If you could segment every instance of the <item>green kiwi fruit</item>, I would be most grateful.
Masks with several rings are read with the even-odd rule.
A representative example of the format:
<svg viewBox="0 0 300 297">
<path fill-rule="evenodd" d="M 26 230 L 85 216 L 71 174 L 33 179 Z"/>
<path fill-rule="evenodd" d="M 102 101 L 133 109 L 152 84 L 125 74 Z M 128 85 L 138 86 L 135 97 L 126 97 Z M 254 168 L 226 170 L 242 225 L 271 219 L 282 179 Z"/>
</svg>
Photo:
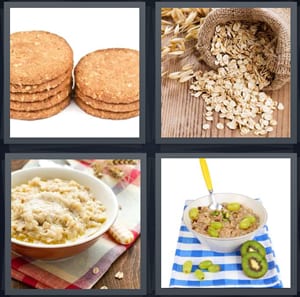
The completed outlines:
<svg viewBox="0 0 300 297">
<path fill-rule="evenodd" d="M 244 243 L 241 247 L 240 252 L 242 257 L 248 253 L 250 253 L 254 252 L 258 253 L 264 257 L 266 256 L 266 251 L 263 245 L 258 242 L 254 240 L 250 240 L 245 242 Z"/>
<path fill-rule="evenodd" d="M 259 278 L 265 275 L 268 270 L 268 264 L 266 258 L 260 254 L 255 252 L 251 252 L 246 254 L 242 257 L 242 268 L 244 272 L 248 277 L 255 278 Z"/>
</svg>

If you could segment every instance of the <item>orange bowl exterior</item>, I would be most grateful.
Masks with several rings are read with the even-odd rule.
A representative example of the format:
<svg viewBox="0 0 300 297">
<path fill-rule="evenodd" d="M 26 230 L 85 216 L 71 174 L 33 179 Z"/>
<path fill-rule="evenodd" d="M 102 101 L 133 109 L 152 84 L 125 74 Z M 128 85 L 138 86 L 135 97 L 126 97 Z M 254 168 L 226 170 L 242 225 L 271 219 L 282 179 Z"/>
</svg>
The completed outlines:
<svg viewBox="0 0 300 297">
<path fill-rule="evenodd" d="M 46 260 L 56 260 L 73 256 L 85 250 L 92 245 L 98 240 L 98 238 L 94 238 L 93 240 L 81 243 L 81 244 L 76 245 L 67 247 L 53 248 L 54 247 L 48 248 L 41 248 L 31 247 L 20 245 L 16 243 L 12 242 L 11 245 L 12 250 L 19 254 L 32 258 Z"/>
</svg>

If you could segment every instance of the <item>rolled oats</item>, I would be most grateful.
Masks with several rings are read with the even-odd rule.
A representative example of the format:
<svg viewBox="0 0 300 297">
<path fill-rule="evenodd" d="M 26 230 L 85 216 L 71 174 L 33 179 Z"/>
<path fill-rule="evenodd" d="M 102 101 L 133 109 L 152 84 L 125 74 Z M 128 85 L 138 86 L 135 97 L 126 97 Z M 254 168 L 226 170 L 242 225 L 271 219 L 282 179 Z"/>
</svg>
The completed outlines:
<svg viewBox="0 0 300 297">
<path fill-rule="evenodd" d="M 269 125 L 276 125 L 277 123 L 273 118 L 273 110 L 277 109 L 281 111 L 284 107 L 282 103 L 277 104 L 271 97 L 261 90 L 270 84 L 273 78 L 273 74 L 269 71 L 267 66 L 271 61 L 275 54 L 275 46 L 276 42 L 273 38 L 272 31 L 263 23 L 251 23 L 250 22 L 229 22 L 223 25 L 218 25 L 215 30 L 215 34 L 212 39 L 211 46 L 211 52 L 215 57 L 216 64 L 220 66 L 217 71 L 212 70 L 201 74 L 195 74 L 190 88 L 191 94 L 198 94 L 193 97 L 202 97 L 206 104 L 206 111 L 217 112 L 220 118 L 227 120 L 226 125 L 231 130 L 239 129 L 241 135 L 246 135 L 253 131 L 255 135 L 264 135 L 273 130 Z M 211 120 L 212 114 L 206 114 L 206 120 Z"/>
</svg>

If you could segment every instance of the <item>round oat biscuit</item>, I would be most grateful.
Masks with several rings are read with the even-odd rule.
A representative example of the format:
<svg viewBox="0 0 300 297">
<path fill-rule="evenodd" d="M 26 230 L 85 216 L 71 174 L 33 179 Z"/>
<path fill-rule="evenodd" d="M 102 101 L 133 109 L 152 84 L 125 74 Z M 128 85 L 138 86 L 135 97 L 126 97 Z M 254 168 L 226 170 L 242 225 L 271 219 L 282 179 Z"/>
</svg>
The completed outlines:
<svg viewBox="0 0 300 297">
<path fill-rule="evenodd" d="M 72 80 L 73 79 L 69 78 L 55 88 L 48 90 L 50 91 L 45 91 L 33 93 L 10 93 L 10 101 L 18 102 L 22 103 L 22 102 L 26 103 L 35 102 L 39 102 L 56 95 L 57 94 L 66 89 L 70 89 L 72 85 Z"/>
<path fill-rule="evenodd" d="M 69 105 L 70 101 L 70 97 L 69 95 L 66 99 L 55 105 L 49 108 L 36 111 L 19 111 L 11 109 L 10 110 L 10 118 L 14 119 L 27 120 L 34 120 L 46 118 L 50 117 L 57 114 L 67 107 Z"/>
<path fill-rule="evenodd" d="M 139 110 L 132 111 L 128 112 L 115 112 L 107 111 L 99 109 L 92 108 L 91 106 L 84 103 L 80 98 L 76 97 L 75 96 L 75 101 L 78 106 L 87 113 L 93 116 L 98 117 L 105 119 L 109 119 L 118 120 L 131 118 L 139 115 Z"/>
<path fill-rule="evenodd" d="M 76 87 L 78 87 L 83 94 L 97 100 L 115 104 L 122 103 L 130 103 L 139 100 L 139 52 L 131 49 L 117 48 L 112 48 L 110 49 L 98 50 L 88 54 L 82 58 L 76 66 L 74 72 Z"/>
<path fill-rule="evenodd" d="M 107 103 L 103 101 L 97 100 L 96 100 L 81 93 L 79 89 L 75 89 L 75 96 L 77 97 L 85 103 L 93 108 L 98 109 L 115 112 L 126 112 L 135 111 L 139 109 L 139 101 L 140 100 L 129 103 L 121 103 L 117 104 Z"/>
<path fill-rule="evenodd" d="M 72 67 L 73 61 L 73 51 L 65 39 L 55 34 L 44 31 L 25 31 L 21 32 L 17 32 L 10 35 L 10 84 L 32 85 L 41 84 L 52 80 L 63 74 Z"/>
<path fill-rule="evenodd" d="M 55 95 L 40 101 L 32 102 L 24 102 L 10 101 L 10 108 L 17 111 L 36 111 L 49 108 L 59 103 L 65 99 L 71 92 L 71 88 L 69 87 L 62 90 L 62 91 Z"/>
<path fill-rule="evenodd" d="M 70 68 L 67 72 L 52 80 L 45 83 L 34 85 L 22 85 L 10 84 L 10 93 L 34 93 L 39 92 L 48 91 L 54 88 L 55 88 L 66 80 L 72 77 L 72 68 Z"/>
</svg>

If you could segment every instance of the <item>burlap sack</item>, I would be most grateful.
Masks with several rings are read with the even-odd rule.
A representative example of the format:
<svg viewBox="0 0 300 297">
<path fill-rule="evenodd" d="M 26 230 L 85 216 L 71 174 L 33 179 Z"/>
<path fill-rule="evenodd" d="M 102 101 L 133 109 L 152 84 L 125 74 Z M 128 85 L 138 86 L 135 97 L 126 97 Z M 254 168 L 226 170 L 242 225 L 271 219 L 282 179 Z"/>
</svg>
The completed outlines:
<svg viewBox="0 0 300 297">
<path fill-rule="evenodd" d="M 217 25 L 226 23 L 230 21 L 243 21 L 255 22 L 260 21 L 268 24 L 277 38 L 276 57 L 273 62 L 269 66 L 269 70 L 273 72 L 275 75 L 274 79 L 270 85 L 263 90 L 275 90 L 281 88 L 284 84 L 290 80 L 290 67 L 291 69 L 290 60 L 291 55 L 290 48 L 290 8 L 218 8 L 211 11 L 208 15 L 200 28 L 199 35 L 199 39 L 197 45 L 200 54 L 203 59 L 211 68 L 216 69 L 219 67 L 215 65 L 215 57 L 210 53 L 211 41 L 214 34 L 215 28 Z"/>
</svg>

